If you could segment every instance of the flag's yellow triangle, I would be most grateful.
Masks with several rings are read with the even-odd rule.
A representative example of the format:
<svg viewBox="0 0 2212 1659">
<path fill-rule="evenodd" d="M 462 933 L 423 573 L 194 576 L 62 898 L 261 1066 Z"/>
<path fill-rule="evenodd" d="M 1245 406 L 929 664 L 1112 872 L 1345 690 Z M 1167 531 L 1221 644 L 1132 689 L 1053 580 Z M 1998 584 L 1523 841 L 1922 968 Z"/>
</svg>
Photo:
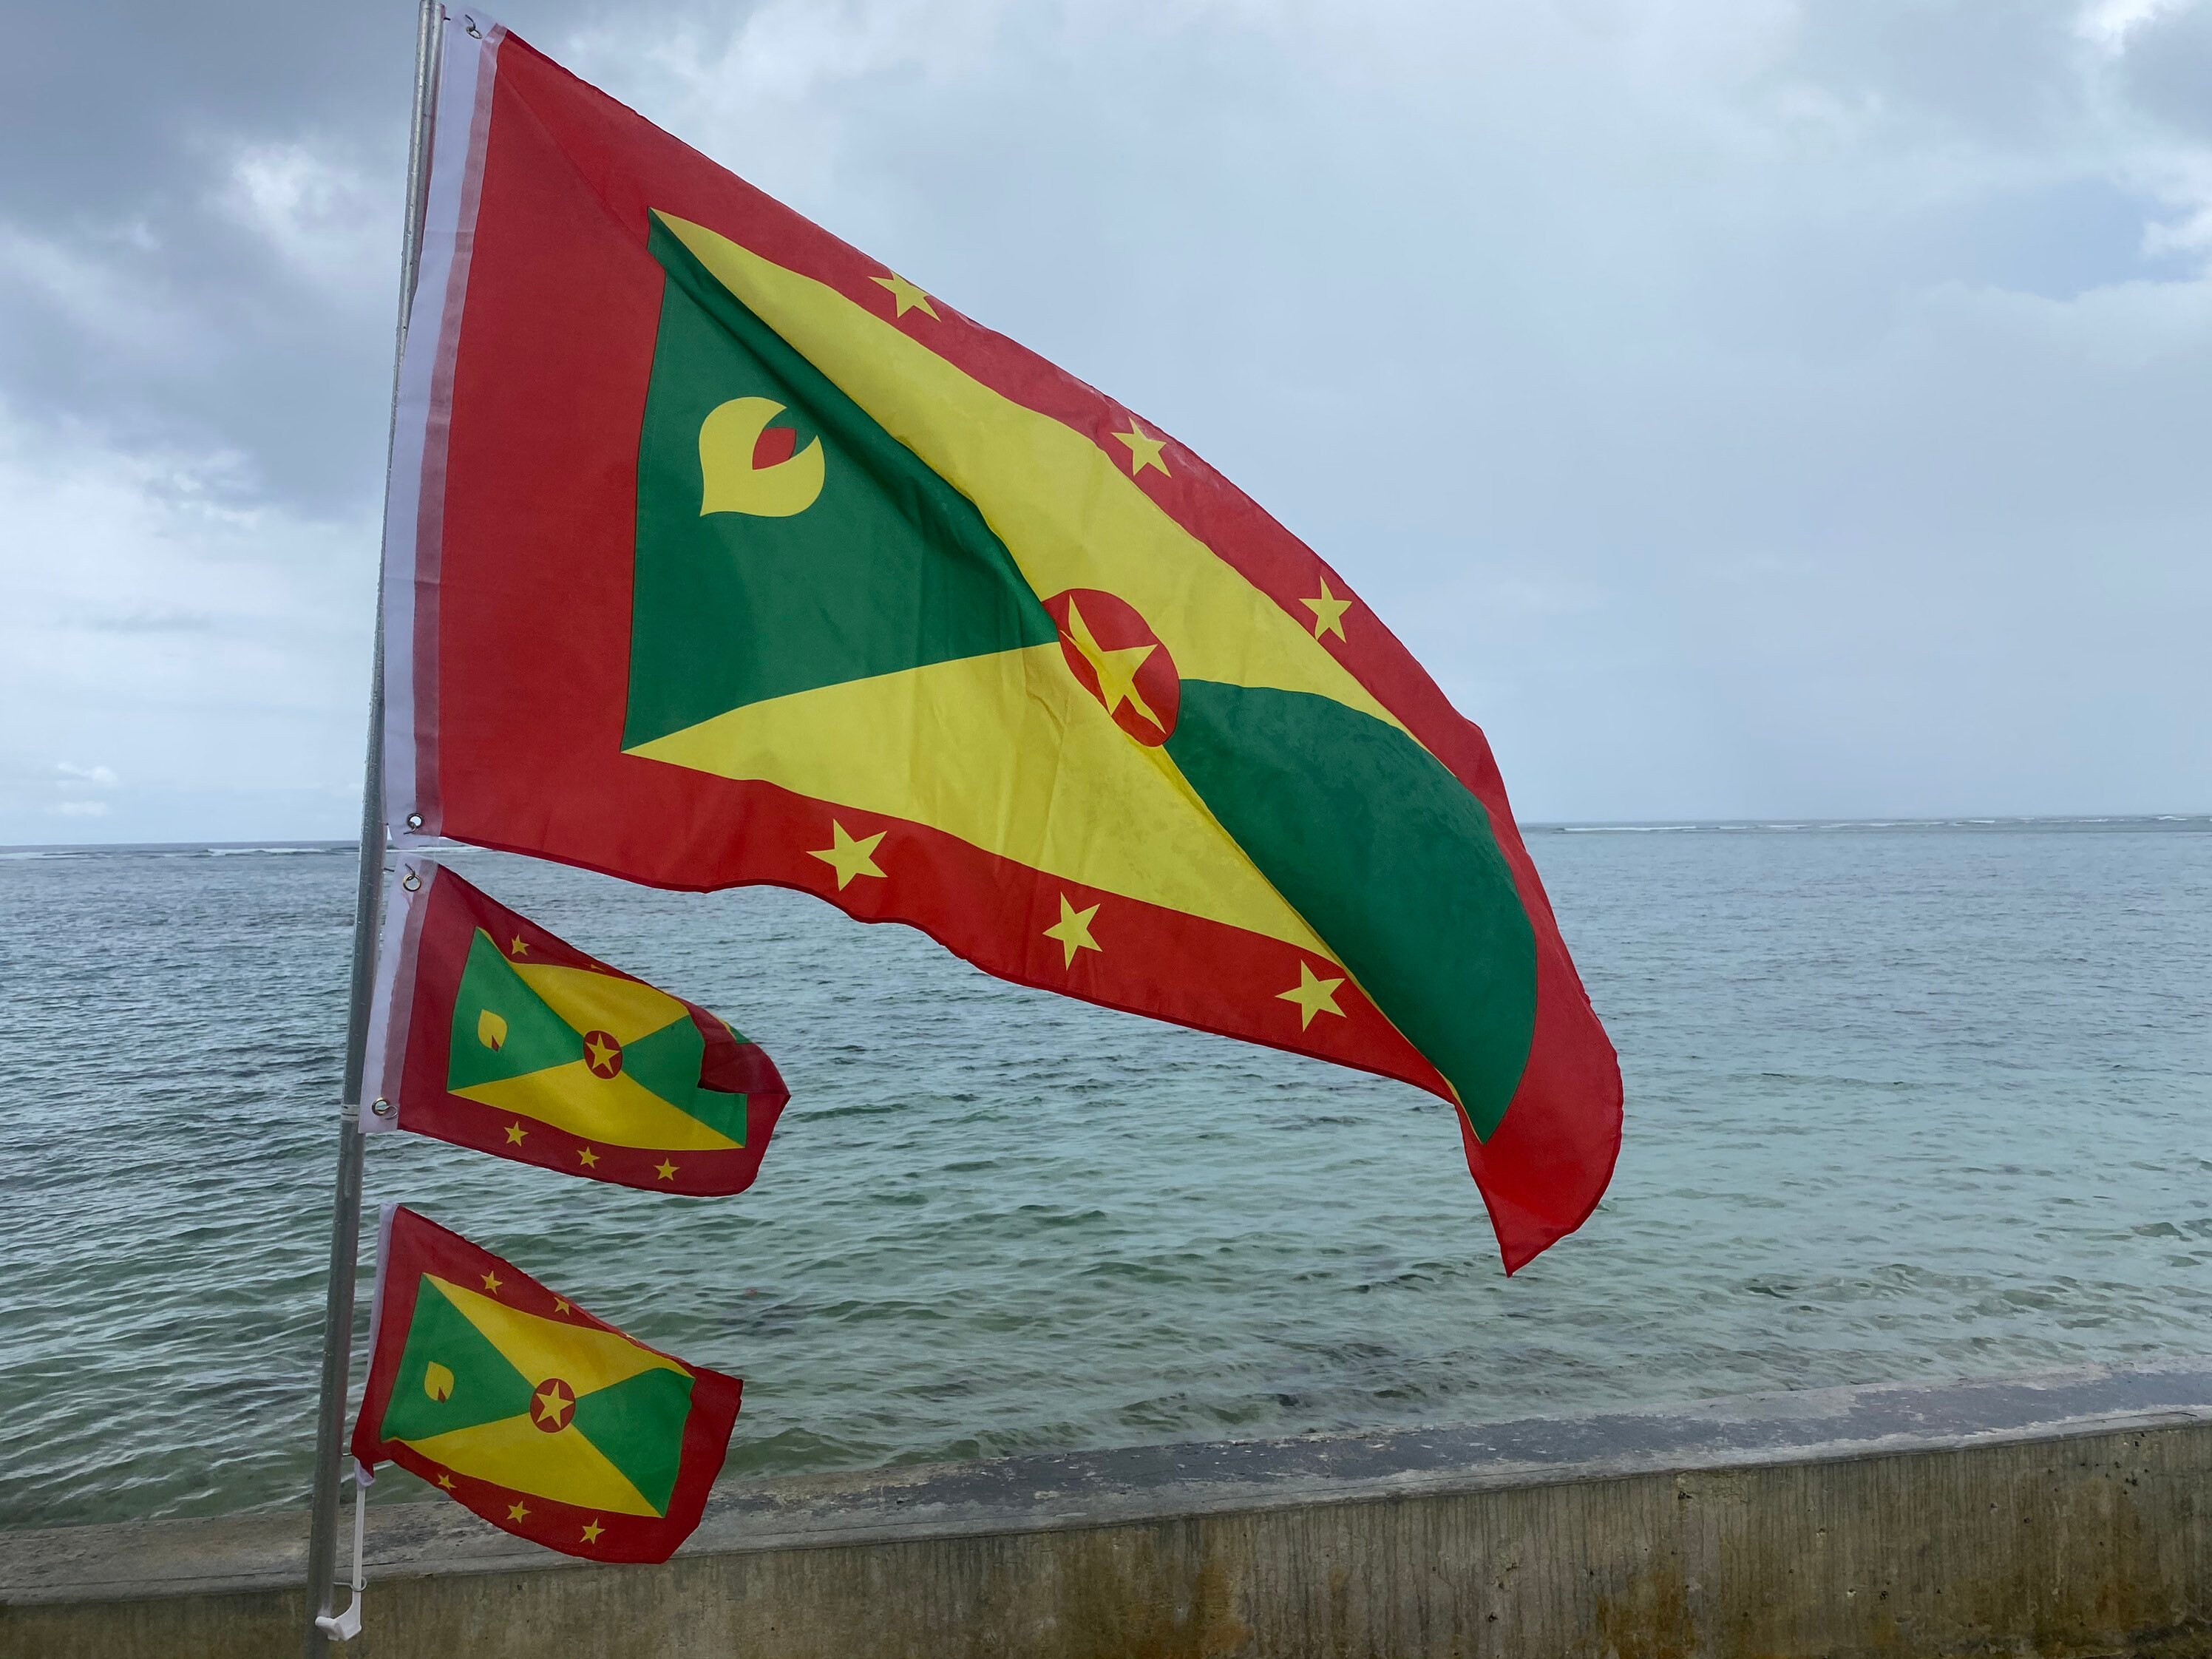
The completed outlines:
<svg viewBox="0 0 2212 1659">
<path fill-rule="evenodd" d="M 507 964 L 539 999 L 580 1033 L 601 1029 L 625 1046 L 690 1015 L 683 1002 L 649 985 L 585 969 L 512 961 Z"/>
<path fill-rule="evenodd" d="M 526 1115 L 592 1143 L 662 1151 L 720 1151 L 737 1148 L 738 1143 L 658 1097 L 624 1073 L 610 1079 L 596 1075 L 582 1060 L 536 1072 L 458 1089 L 453 1092 L 501 1111 Z"/>
<path fill-rule="evenodd" d="M 522 1492 L 583 1508 L 644 1516 L 660 1516 L 629 1479 L 572 1425 L 550 1433 L 538 1427 L 527 1413 L 404 1443 L 425 1457 L 456 1472 Z"/>
<path fill-rule="evenodd" d="M 579 1397 L 659 1368 L 689 1376 L 686 1367 L 613 1333 L 529 1314 L 434 1275 L 425 1274 L 425 1280 L 444 1296 L 533 1387 L 553 1376 L 566 1382 Z"/>
<path fill-rule="evenodd" d="M 1056 643 L 955 659 L 760 701 L 640 745 L 629 752 L 724 777 L 763 780 L 819 800 L 926 824 L 1014 861 L 1075 883 L 1277 938 L 1322 958 L 1334 956 L 1214 819 L 1164 750 L 1133 742 L 1074 678 Z"/>
</svg>

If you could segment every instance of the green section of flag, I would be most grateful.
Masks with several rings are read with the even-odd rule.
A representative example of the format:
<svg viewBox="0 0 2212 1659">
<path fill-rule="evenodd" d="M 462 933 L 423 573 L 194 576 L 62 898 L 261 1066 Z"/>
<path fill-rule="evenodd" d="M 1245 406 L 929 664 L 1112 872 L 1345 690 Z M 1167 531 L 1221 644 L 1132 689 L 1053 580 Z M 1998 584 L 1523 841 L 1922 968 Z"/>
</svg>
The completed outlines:
<svg viewBox="0 0 2212 1659">
<path fill-rule="evenodd" d="M 753 702 L 938 662 L 1053 641 L 1057 629 L 975 507 L 900 444 L 702 268 L 691 253 L 655 220 L 648 246 L 665 270 L 661 315 L 640 441 L 632 650 L 623 747 L 629 749 Z M 794 454 L 820 441 L 824 480 L 813 502 L 789 517 L 702 510 L 702 426 L 720 405 L 749 397 L 784 405 L 773 424 L 793 429 Z"/>
<path fill-rule="evenodd" d="M 742 1146 L 745 1144 L 749 1111 L 749 1095 L 700 1088 L 685 1109 L 712 1128 Z"/>
<path fill-rule="evenodd" d="M 690 1110 L 690 1097 L 697 1091 L 704 1049 L 704 1039 L 694 1021 L 686 1016 L 627 1044 L 623 1053 L 623 1069 L 631 1079 L 664 1099 Z"/>
<path fill-rule="evenodd" d="M 625 1073 L 646 1089 L 742 1146 L 745 1140 L 747 1097 L 702 1087 L 699 1083 L 706 1041 L 694 1020 L 686 1017 L 630 1043 L 624 1049 Z"/>
<path fill-rule="evenodd" d="M 1180 717 L 1167 750 L 1211 811 L 1286 901 L 1322 936 L 1384 1014 L 1454 1085 L 1478 1137 L 1492 1134 L 1510 1103 L 1529 1054 L 1535 1012 L 1534 937 L 1482 805 L 1433 757 L 1398 729 L 1324 696 L 1190 679 L 1182 682 Z"/>
<path fill-rule="evenodd" d="M 526 1413 L 530 1410 L 533 1385 L 454 1305 L 426 1274 L 418 1281 L 413 1314 L 392 1394 L 379 1431 L 383 1439 L 415 1441 Z"/>
<path fill-rule="evenodd" d="M 678 1103 L 678 1108 L 741 1147 L 746 1143 L 749 1096 L 700 1088 Z"/>
<path fill-rule="evenodd" d="M 448 1061 L 447 1088 L 457 1091 L 571 1063 L 585 1057 L 582 1037 L 530 988 L 483 929 L 474 933 L 454 1005 Z"/>
<path fill-rule="evenodd" d="M 665 1511 L 679 1470 L 682 1453 L 682 1429 L 689 1412 L 693 1379 L 688 1375 L 656 1368 L 579 1397 L 574 1410 L 573 1426 L 605 1455 L 657 1510 Z"/>
</svg>

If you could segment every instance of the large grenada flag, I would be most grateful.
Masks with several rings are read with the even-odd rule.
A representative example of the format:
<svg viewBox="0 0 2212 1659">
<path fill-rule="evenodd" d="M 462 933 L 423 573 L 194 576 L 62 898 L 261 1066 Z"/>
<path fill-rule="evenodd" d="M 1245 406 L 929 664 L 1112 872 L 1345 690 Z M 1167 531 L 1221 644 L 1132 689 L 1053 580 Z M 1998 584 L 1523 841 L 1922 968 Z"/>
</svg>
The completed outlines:
<svg viewBox="0 0 2212 1659">
<path fill-rule="evenodd" d="M 664 1561 L 696 1527 L 725 1455 L 741 1399 L 741 1380 L 685 1363 L 635 1340 L 479 1247 L 403 1206 L 387 1206 L 381 1219 L 369 1372 L 350 1448 L 365 1468 L 394 1461 L 501 1528 L 569 1554 L 620 1563 Z"/>
<path fill-rule="evenodd" d="M 693 1196 L 735 1194 L 752 1184 L 788 1092 L 769 1056 L 719 1016 L 592 957 L 429 859 L 405 856 L 395 873 L 370 1020 L 370 1089 L 375 1101 L 364 1127 L 404 1129 L 575 1176 Z"/>
<path fill-rule="evenodd" d="M 448 26 L 422 277 L 407 352 L 386 576 L 389 791 L 397 830 L 507 848 L 677 888 L 769 882 L 815 892 L 859 919 L 910 922 L 994 975 L 1400 1079 L 1453 1102 L 1510 1269 L 1581 1223 L 1603 1192 L 1619 1144 L 1620 1075 L 1516 830 L 1487 744 L 1338 574 L 1166 433 L 752 189 L 479 16 Z"/>
</svg>

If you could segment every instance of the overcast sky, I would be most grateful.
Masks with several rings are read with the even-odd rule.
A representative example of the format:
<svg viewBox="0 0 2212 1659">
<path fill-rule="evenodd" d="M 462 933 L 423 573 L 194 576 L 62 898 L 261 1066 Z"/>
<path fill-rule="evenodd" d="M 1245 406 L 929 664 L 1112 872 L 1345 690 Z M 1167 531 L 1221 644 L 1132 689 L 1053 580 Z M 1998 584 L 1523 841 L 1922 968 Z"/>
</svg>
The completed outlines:
<svg viewBox="0 0 2212 1659">
<path fill-rule="evenodd" d="M 1349 576 L 1496 745 L 1524 820 L 2212 811 L 2212 0 L 864 0 L 702 4 L 513 0 L 509 26 L 660 124 L 969 313 L 1065 364 L 1208 457 Z M 413 25 L 408 0 L 309 5 L 8 3 L 0 112 L 0 842 L 349 836 L 358 791 Z"/>
</svg>

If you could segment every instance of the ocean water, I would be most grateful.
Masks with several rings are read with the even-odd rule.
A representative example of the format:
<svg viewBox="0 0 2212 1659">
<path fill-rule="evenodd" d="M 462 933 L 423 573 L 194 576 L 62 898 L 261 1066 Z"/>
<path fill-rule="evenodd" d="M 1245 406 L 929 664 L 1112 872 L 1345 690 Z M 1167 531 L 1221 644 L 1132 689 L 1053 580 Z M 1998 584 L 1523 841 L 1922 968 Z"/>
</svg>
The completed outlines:
<svg viewBox="0 0 2212 1659">
<path fill-rule="evenodd" d="M 398 1135 L 369 1147 L 369 1196 L 406 1200 L 653 1343 L 748 1379 L 732 1468 L 781 1473 L 1054 1449 L 1458 1421 L 1802 1386 L 1973 1374 L 2212 1350 L 2212 819 L 1535 831 L 1530 842 L 1627 1075 L 1628 1135 L 1611 1196 L 1583 1231 L 1510 1281 L 1503 1274 L 1447 1109 L 1410 1089 L 996 983 L 904 929 L 863 927 L 795 894 L 666 895 L 491 854 L 457 854 L 468 876 L 586 948 L 721 1011 L 775 1054 L 795 1093 L 752 1194 L 701 1201 L 600 1188 Z M 188 852 L 0 856 L 0 1527 L 296 1505 L 307 1491 L 353 862 L 350 852 Z"/>
</svg>

